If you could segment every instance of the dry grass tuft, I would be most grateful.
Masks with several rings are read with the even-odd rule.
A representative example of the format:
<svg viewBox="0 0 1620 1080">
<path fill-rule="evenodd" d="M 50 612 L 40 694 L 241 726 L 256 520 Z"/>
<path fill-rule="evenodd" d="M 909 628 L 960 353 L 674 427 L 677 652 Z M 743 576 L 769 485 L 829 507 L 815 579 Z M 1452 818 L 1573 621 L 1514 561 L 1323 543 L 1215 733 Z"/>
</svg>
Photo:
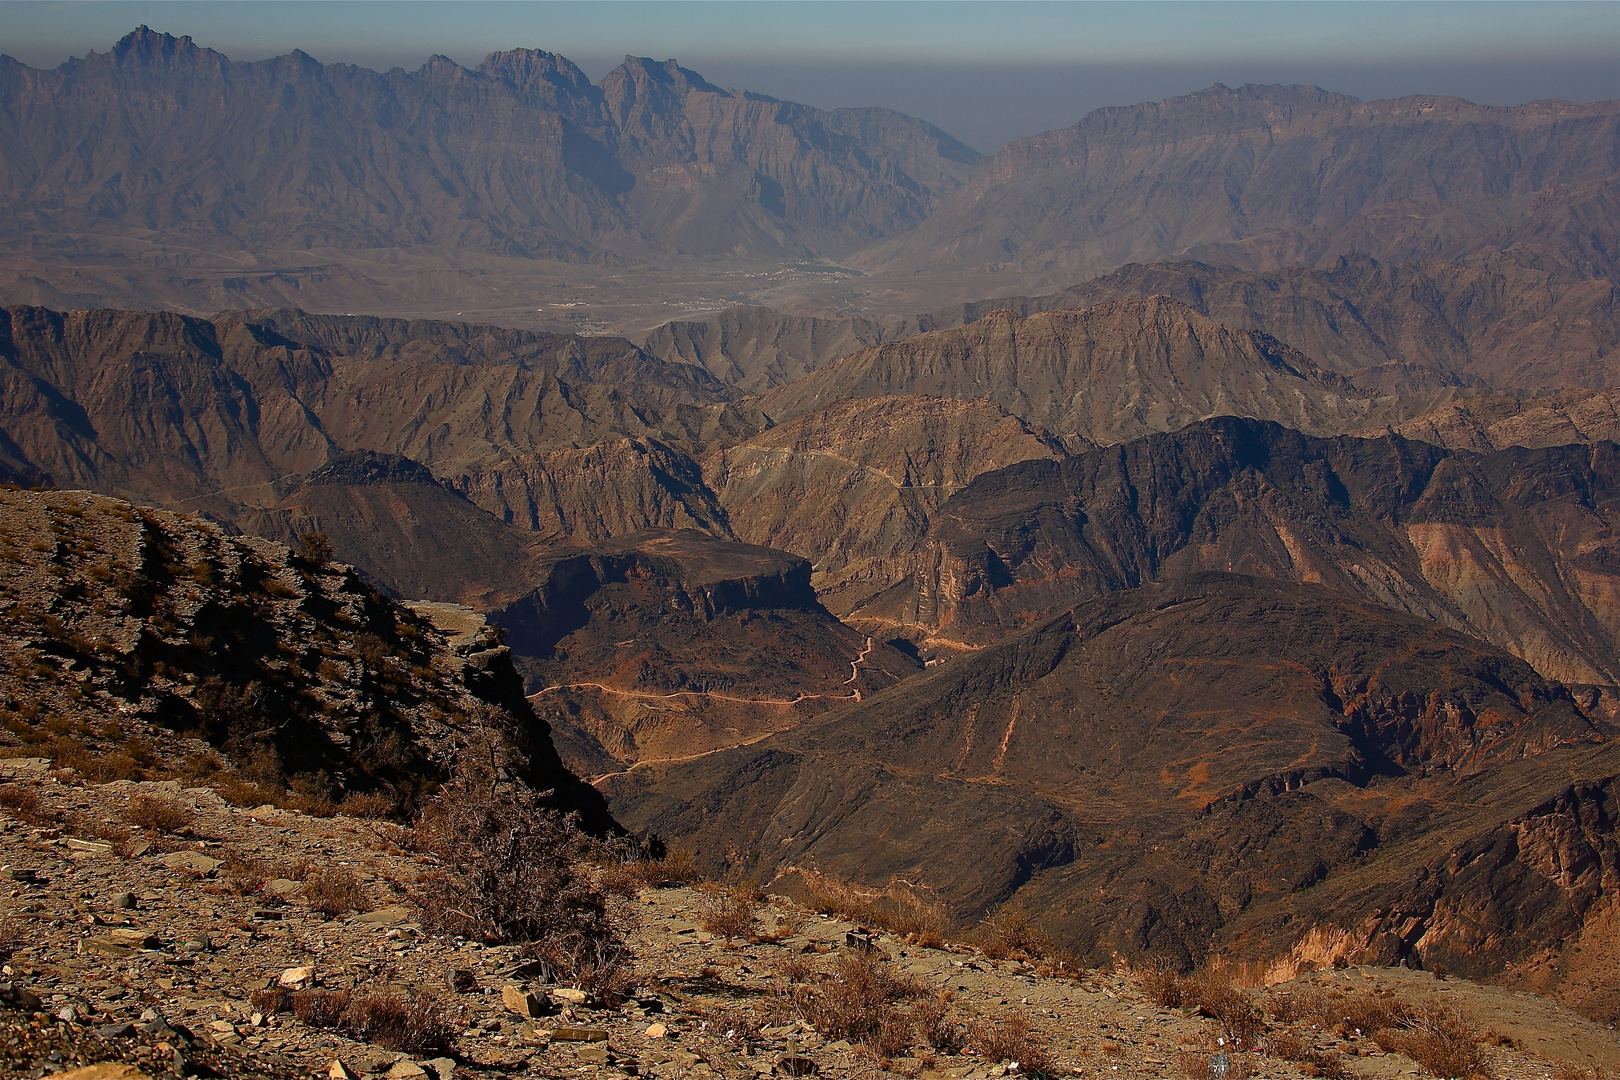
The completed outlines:
<svg viewBox="0 0 1620 1080">
<path fill-rule="evenodd" d="M 987 957 L 996 960 L 1010 958 L 1026 960 L 1042 957 L 1052 950 L 1052 942 L 1034 926 L 1026 912 L 1004 908 L 980 924 L 975 933 L 975 942 Z"/>
<path fill-rule="evenodd" d="M 33 788 L 16 783 L 7 783 L 0 787 L 0 805 L 13 817 L 22 822 L 39 825 L 54 821 L 52 817 L 44 811 L 43 806 L 38 794 Z"/>
<path fill-rule="evenodd" d="M 138 795 L 131 799 L 124 815 L 125 820 L 131 825 L 159 834 L 175 834 L 183 832 L 192 826 L 195 815 L 191 809 L 171 800 L 142 795 Z"/>
<path fill-rule="evenodd" d="M 756 924 L 756 913 L 755 887 L 751 884 L 730 884 L 708 883 L 698 887 L 697 908 L 697 921 L 704 930 L 724 938 L 728 944 L 735 939 L 745 939 L 751 936 Z"/>
<path fill-rule="evenodd" d="M 863 1041 L 876 1035 L 894 1003 L 923 996 L 923 989 L 913 981 L 896 975 L 887 962 L 868 954 L 847 954 L 839 958 L 836 971 L 831 978 L 814 985 L 799 985 L 795 990 L 796 1009 L 805 1020 L 827 1037 Z"/>
<path fill-rule="evenodd" d="M 882 889 L 868 888 L 812 870 L 800 870 L 805 889 L 807 905 L 814 910 L 834 915 L 906 937 L 910 943 L 926 947 L 937 947 L 943 943 L 952 926 L 943 903 L 922 887 L 894 878 Z"/>
<path fill-rule="evenodd" d="M 1041 1077 L 1056 1075 L 1057 1065 L 1047 1046 L 1047 1040 L 1032 1028 L 1028 1020 L 1022 1013 L 1010 1012 L 975 1025 L 968 1035 L 968 1044 L 988 1061 L 1016 1064 L 1020 1075 Z"/>
<path fill-rule="evenodd" d="M 1443 1002 L 1433 1000 L 1420 1003 L 1412 1008 L 1400 1030 L 1381 1032 L 1375 1037 L 1382 1048 L 1400 1052 L 1411 1058 L 1433 1076 L 1461 1080 L 1476 1080 L 1490 1076 L 1481 1047 L 1485 1035 L 1469 1013 Z"/>
<path fill-rule="evenodd" d="M 357 995 L 347 991 L 304 990 L 282 997 L 274 991 L 263 991 L 252 1000 L 255 1007 L 279 1012 L 289 1008 L 299 1020 L 310 1027 L 341 1030 L 352 1037 L 398 1052 L 420 1054 L 446 1051 L 459 1028 L 450 1011 L 432 995 L 409 997 L 399 994 L 370 993 Z"/>
<path fill-rule="evenodd" d="M 945 994 L 936 997 L 920 1000 L 912 1007 L 912 1020 L 920 1040 L 933 1049 L 955 1054 L 966 1046 L 966 1034 L 960 1024 L 953 1019 Z"/>
<path fill-rule="evenodd" d="M 301 896 L 310 908 L 330 918 L 335 918 L 366 909 L 367 901 L 359 878 L 347 867 L 333 866 L 314 871 L 305 878 Z"/>
</svg>

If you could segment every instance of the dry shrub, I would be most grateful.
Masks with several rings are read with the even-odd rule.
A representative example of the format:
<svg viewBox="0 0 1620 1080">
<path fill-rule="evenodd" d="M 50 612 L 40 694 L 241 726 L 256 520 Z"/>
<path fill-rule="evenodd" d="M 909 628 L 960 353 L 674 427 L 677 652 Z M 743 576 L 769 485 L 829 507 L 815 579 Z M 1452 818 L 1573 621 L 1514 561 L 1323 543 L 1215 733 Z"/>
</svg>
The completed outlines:
<svg viewBox="0 0 1620 1080">
<path fill-rule="evenodd" d="M 191 809 L 172 800 L 143 795 L 138 795 L 131 799 L 124 815 L 126 821 L 139 828 L 162 834 L 176 834 L 190 828 L 194 820 L 194 814 Z"/>
<path fill-rule="evenodd" d="M 301 896 L 310 908 L 330 918 L 335 918 L 365 909 L 367 901 L 359 878 L 347 867 L 331 866 L 316 871 L 305 878 Z"/>
<path fill-rule="evenodd" d="M 799 986 L 795 992 L 796 1005 L 803 1018 L 827 1037 L 860 1041 L 877 1034 L 883 1019 L 892 1009 L 893 1003 L 921 996 L 924 991 L 914 981 L 897 976 L 886 962 L 868 954 L 847 954 L 840 957 L 833 977 L 814 986 Z"/>
<path fill-rule="evenodd" d="M 1264 1004 L 1267 1013 L 1283 1024 L 1310 1023 L 1322 1026 L 1325 1022 L 1324 1018 L 1331 1017 L 1334 1011 L 1332 998 L 1320 988 L 1308 985 L 1284 990 L 1273 988 L 1267 993 Z"/>
<path fill-rule="evenodd" d="M 43 824 L 53 820 L 44 810 L 38 794 L 33 788 L 14 783 L 8 783 L 0 787 L 0 805 L 13 817 L 21 821 L 32 824 Z"/>
<path fill-rule="evenodd" d="M 336 1028 L 351 1002 L 352 996 L 348 991 L 303 990 L 291 994 L 291 1010 L 298 1020 L 311 1027 L 320 1028 Z"/>
<path fill-rule="evenodd" d="M 653 888 L 672 888 L 696 884 L 704 880 L 704 876 L 697 866 L 694 852 L 689 849 L 679 848 L 667 852 L 662 858 L 639 857 L 627 861 L 614 868 L 639 886 Z"/>
<path fill-rule="evenodd" d="M 775 959 L 768 963 L 775 974 L 790 983 L 806 982 L 817 973 L 817 966 L 804 955 L 791 953 L 785 956 Z"/>
<path fill-rule="evenodd" d="M 279 986 L 253 990 L 249 997 L 250 1006 L 255 1010 L 268 1015 L 290 1012 L 293 1007 L 293 993 L 287 989 Z"/>
<path fill-rule="evenodd" d="M 1309 1066 L 1315 1075 L 1332 1080 L 1346 1080 L 1354 1075 L 1346 1066 L 1338 1054 L 1316 1050 L 1312 1040 L 1284 1032 L 1268 1035 L 1265 1048 L 1267 1053 L 1280 1059 Z"/>
<path fill-rule="evenodd" d="M 374 993 L 353 997 L 341 1014 L 338 1026 L 353 1037 L 397 1052 L 421 1054 L 446 1051 L 459 1028 L 442 1003 L 427 994 L 409 998 L 403 995 Z"/>
<path fill-rule="evenodd" d="M 705 1013 L 708 1030 L 718 1037 L 747 1045 L 757 1044 L 763 1041 L 761 1030 L 761 1018 L 755 1010 L 722 1005 Z"/>
<path fill-rule="evenodd" d="M 863 1042 L 867 1050 L 882 1060 L 888 1060 L 901 1055 L 913 1045 L 914 1031 L 910 1018 L 900 1011 L 891 1008 L 882 1010 L 879 1015 L 876 1030 L 867 1035 Z"/>
<path fill-rule="evenodd" d="M 1409 1027 L 1414 1015 L 1412 1006 L 1392 994 L 1364 991 L 1342 997 L 1329 997 L 1326 1002 L 1328 1007 L 1319 1020 L 1321 1026 L 1342 1036 L 1361 1035 L 1370 1036 L 1381 1030 Z"/>
<path fill-rule="evenodd" d="M 952 928 L 943 903 L 924 888 L 895 877 L 882 889 L 868 888 L 812 870 L 800 870 L 808 906 L 813 909 L 902 935 L 923 947 L 938 947 Z"/>
<path fill-rule="evenodd" d="M 1051 949 L 1051 943 L 1033 924 L 1023 910 L 1010 910 L 1005 908 L 980 924 L 975 933 L 975 942 L 989 959 L 1028 959 L 1040 957 Z"/>
<path fill-rule="evenodd" d="M 346 816 L 370 820 L 386 819 L 396 811 L 396 803 L 393 798 L 383 792 L 351 792 L 346 794 L 337 807 L 337 812 Z"/>
<path fill-rule="evenodd" d="M 987 1061 L 1017 1063 L 1020 1074 L 1028 1076 L 1050 1076 L 1056 1074 L 1057 1066 L 1044 1036 L 1035 1031 L 1022 1013 L 1010 1012 L 974 1025 L 968 1039 L 969 1045 L 980 1053 Z"/>
<path fill-rule="evenodd" d="M 931 1048 L 953 1054 L 959 1052 L 965 1045 L 965 1034 L 962 1028 L 951 1016 L 947 1001 L 943 994 L 937 997 L 920 1000 L 912 1008 L 912 1020 L 919 1038 Z"/>
<path fill-rule="evenodd" d="M 1461 1080 L 1473 1080 L 1490 1076 L 1481 1047 L 1483 1032 L 1470 1014 L 1446 1003 L 1432 1000 L 1420 1003 L 1412 1009 L 1400 1031 L 1380 1032 L 1377 1038 L 1381 1048 L 1400 1052 L 1411 1058 L 1433 1076 Z"/>
<path fill-rule="evenodd" d="M 697 901 L 697 921 L 704 930 L 723 937 L 728 943 L 735 939 L 749 937 L 755 925 L 755 890 L 752 884 L 729 884 L 709 883 L 699 887 Z"/>
<path fill-rule="evenodd" d="M 525 954 L 539 958 L 583 987 L 605 996 L 622 991 L 628 954 L 604 894 L 579 862 L 587 844 L 573 821 L 546 806 L 540 794 L 504 776 L 515 775 L 518 767 L 503 739 L 481 732 L 460 758 L 452 778 L 426 806 L 413 831 L 417 848 L 437 861 L 437 868 L 419 878 L 413 897 L 427 927 L 473 940 L 521 945 Z"/>
<path fill-rule="evenodd" d="M 1194 975 L 1182 975 L 1162 963 L 1147 966 L 1139 975 L 1145 994 L 1161 1007 L 1195 1009 L 1220 1023 L 1224 1034 L 1237 1048 L 1246 1049 L 1257 1046 L 1266 1029 L 1264 1017 L 1252 998 L 1219 973 L 1207 972 Z"/>
</svg>

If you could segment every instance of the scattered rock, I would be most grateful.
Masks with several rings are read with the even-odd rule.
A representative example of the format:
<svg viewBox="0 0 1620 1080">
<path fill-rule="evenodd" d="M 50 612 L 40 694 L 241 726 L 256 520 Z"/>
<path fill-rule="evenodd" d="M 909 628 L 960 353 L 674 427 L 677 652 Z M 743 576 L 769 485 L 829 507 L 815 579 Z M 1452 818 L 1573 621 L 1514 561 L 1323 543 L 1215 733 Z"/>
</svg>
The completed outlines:
<svg viewBox="0 0 1620 1080">
<path fill-rule="evenodd" d="M 287 989 L 303 989 L 314 980 L 315 970 L 312 966 L 300 966 L 285 969 L 278 978 L 277 983 L 280 987 Z"/>
<path fill-rule="evenodd" d="M 0 986 L 0 1003 L 13 1008 L 28 1012 L 41 1011 L 44 1006 L 42 1000 L 35 994 L 26 988 L 18 986 L 10 982 L 2 982 Z"/>
<path fill-rule="evenodd" d="M 645 1037 L 652 1039 L 658 1039 L 663 1038 L 668 1034 L 668 1029 L 666 1025 L 662 1023 L 654 1023 L 647 1028 L 644 1033 Z"/>
<path fill-rule="evenodd" d="M 134 910 L 137 906 L 137 900 L 132 892 L 119 892 L 114 894 L 111 899 L 112 908 L 120 910 Z"/>
<path fill-rule="evenodd" d="M 526 1018 L 536 1018 L 546 1015 L 549 1011 L 535 995 L 525 991 L 520 986 L 508 985 L 502 988 L 502 1002 L 508 1010 Z"/>
<path fill-rule="evenodd" d="M 163 865 L 171 869 L 191 872 L 204 877 L 214 876 L 223 864 L 221 860 L 213 858 L 197 851 L 180 851 L 168 854 L 161 860 Z"/>
<path fill-rule="evenodd" d="M 572 1005 L 581 1005 L 585 1003 L 589 996 L 587 992 L 574 988 L 553 988 L 549 992 L 552 997 Z"/>
<path fill-rule="evenodd" d="M 410 911 L 402 905 L 393 905 L 355 916 L 348 921 L 353 923 L 365 925 L 394 925 L 410 921 Z"/>
<path fill-rule="evenodd" d="M 593 1042 L 606 1041 L 610 1035 L 605 1029 L 571 1026 L 560 1026 L 550 1030 L 551 1038 L 557 1041 L 580 1042 Z"/>
<path fill-rule="evenodd" d="M 339 1059 L 332 1059 L 327 1071 L 328 1080 L 358 1080 L 356 1074 L 351 1070 Z"/>
<path fill-rule="evenodd" d="M 389 1080 L 422 1080 L 429 1075 L 423 1067 L 408 1059 L 401 1059 L 393 1064 L 384 1075 Z"/>
<path fill-rule="evenodd" d="M 462 994 L 475 992 L 478 988 L 478 982 L 476 977 L 470 969 L 462 968 L 456 968 L 446 971 L 446 985 L 454 993 Z"/>
</svg>

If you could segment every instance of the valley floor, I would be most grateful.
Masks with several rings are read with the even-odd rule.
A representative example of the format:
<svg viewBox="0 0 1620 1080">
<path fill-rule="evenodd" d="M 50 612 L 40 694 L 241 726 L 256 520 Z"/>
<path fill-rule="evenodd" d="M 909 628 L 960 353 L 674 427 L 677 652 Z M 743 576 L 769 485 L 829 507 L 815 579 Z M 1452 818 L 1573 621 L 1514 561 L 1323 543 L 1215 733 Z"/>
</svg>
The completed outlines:
<svg viewBox="0 0 1620 1080">
<path fill-rule="evenodd" d="M 815 980 L 864 947 L 860 928 L 774 897 L 757 909 L 751 944 L 729 944 L 701 928 L 704 896 L 690 888 L 640 889 L 621 901 L 631 925 L 637 984 L 613 1008 L 581 992 L 542 983 L 511 947 L 485 947 L 423 935 L 408 904 L 408 888 L 426 865 L 397 826 L 343 816 L 320 818 L 268 807 L 232 808 L 211 790 L 169 783 L 88 783 L 35 758 L 0 761 L 0 911 L 8 954 L 0 994 L 0 1076 L 151 1077 L 173 1075 L 177 1067 L 232 1077 L 382 1076 L 395 1078 L 499 1075 L 713 1077 L 806 1075 L 978 1080 L 1009 1075 L 1009 1065 L 913 1045 L 889 1057 L 820 1034 L 784 1007 L 798 985 L 823 994 L 833 983 Z M 1064 978 L 1047 965 L 991 959 L 971 947 L 926 948 L 877 933 L 873 959 L 920 1000 L 944 999 L 966 1033 L 1019 1014 L 1064 1075 L 1126 1078 L 1212 1075 L 1220 1026 L 1197 1010 L 1155 1006 L 1135 975 L 1095 970 Z M 1471 1011 L 1486 1034 L 1486 1061 L 1496 1077 L 1593 1077 L 1620 1072 L 1617 1036 L 1542 998 L 1401 969 L 1320 971 L 1272 992 L 1443 1000 Z M 443 1047 L 407 1055 L 303 1022 L 288 1011 L 276 985 L 437 1001 L 449 1023 Z M 1314 1050 L 1365 1077 L 1424 1076 L 1416 1062 L 1369 1039 L 1295 1030 Z M 1238 1054 L 1227 1076 L 1319 1076 L 1317 1066 Z M 127 824 L 153 805 L 182 808 L 166 832 Z M 125 1062 L 127 1070 L 72 1071 L 105 1060 Z"/>
</svg>

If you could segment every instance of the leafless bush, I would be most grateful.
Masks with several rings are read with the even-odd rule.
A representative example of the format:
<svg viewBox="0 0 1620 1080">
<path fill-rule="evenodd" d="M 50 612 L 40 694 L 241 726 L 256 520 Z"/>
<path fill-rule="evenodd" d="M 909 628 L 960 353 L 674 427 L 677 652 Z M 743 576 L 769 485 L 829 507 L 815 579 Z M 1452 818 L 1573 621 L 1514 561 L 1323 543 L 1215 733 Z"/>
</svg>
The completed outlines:
<svg viewBox="0 0 1620 1080">
<path fill-rule="evenodd" d="M 1411 1058 L 1433 1076 L 1461 1080 L 1474 1080 L 1490 1076 L 1481 1047 L 1483 1033 L 1471 1015 L 1444 1002 L 1428 1000 L 1413 1007 L 1400 1031 L 1380 1032 L 1377 1038 L 1381 1048 L 1400 1052 Z"/>
<path fill-rule="evenodd" d="M 828 1037 L 859 1041 L 876 1034 L 890 1004 L 922 996 L 922 988 L 914 982 L 897 976 L 886 962 L 868 954 L 851 954 L 840 957 L 834 977 L 813 986 L 800 986 L 794 991 L 798 1010 L 806 1021 Z"/>
<path fill-rule="evenodd" d="M 1010 1012 L 974 1025 L 968 1036 L 969 1045 L 990 1061 L 1016 1063 L 1021 1076 L 1050 1076 L 1056 1073 L 1057 1065 L 1047 1045 L 1047 1040 L 1032 1028 L 1028 1020 L 1022 1013 Z"/>
<path fill-rule="evenodd" d="M 943 942 L 952 927 L 944 904 L 925 889 L 894 877 L 883 889 L 869 888 L 813 870 L 800 870 L 808 906 L 815 910 L 835 915 L 907 937 L 912 943 L 935 948 Z"/>
<path fill-rule="evenodd" d="M 297 1019 L 309 1026 L 319 1028 L 336 1028 L 351 1003 L 352 995 L 347 991 L 304 990 L 293 993 L 291 999 L 291 1009 Z"/>
<path fill-rule="evenodd" d="M 914 1044 L 914 1026 L 907 1015 L 891 1007 L 880 1011 L 875 1029 L 862 1041 L 867 1050 L 882 1060 L 888 1060 L 901 1055 Z"/>
<path fill-rule="evenodd" d="M 965 1034 L 961 1026 L 952 1018 L 947 1001 L 941 996 L 921 999 L 912 1007 L 912 1021 L 921 1040 L 933 1049 L 953 1053 L 959 1052 L 965 1045 Z"/>
<path fill-rule="evenodd" d="M 250 1005 L 257 1011 L 266 1014 L 277 1014 L 293 1011 L 293 993 L 284 987 L 276 986 L 254 990 L 249 996 Z"/>
<path fill-rule="evenodd" d="M 1051 942 L 1037 929 L 1022 910 L 1004 908 L 980 924 L 974 937 L 984 955 L 992 959 L 1004 959 L 1010 957 L 1018 959 L 1037 958 L 1051 949 Z"/>
<path fill-rule="evenodd" d="M 1309 1066 L 1311 1074 L 1333 1080 L 1347 1080 L 1354 1075 L 1345 1065 L 1342 1058 L 1336 1053 L 1316 1050 L 1312 1040 L 1284 1032 L 1277 1032 L 1268 1036 L 1265 1042 L 1266 1053 L 1283 1060 Z"/>
<path fill-rule="evenodd" d="M 711 1009 L 704 1016 L 709 1031 L 720 1038 L 744 1044 L 757 1044 L 763 1040 L 760 1016 L 755 1010 L 728 1005 Z"/>
<path fill-rule="evenodd" d="M 791 953 L 785 956 L 769 962 L 773 972 L 790 983 L 808 982 L 817 972 L 817 966 L 804 955 Z"/>
<path fill-rule="evenodd" d="M 387 818 L 396 810 L 395 800 L 383 792 L 349 792 L 337 806 L 337 812 L 350 817 L 372 820 Z"/>
<path fill-rule="evenodd" d="M 728 943 L 735 939 L 747 938 L 754 928 L 757 904 L 754 898 L 754 887 L 750 884 L 730 884 L 710 883 L 699 887 L 697 902 L 698 923 L 704 930 L 723 937 Z"/>
<path fill-rule="evenodd" d="M 503 779 L 505 744 L 494 735 L 480 735 L 461 757 L 452 778 L 428 804 L 413 831 L 417 848 L 437 861 L 437 868 L 419 878 L 413 897 L 427 927 L 475 940 L 523 945 L 527 955 L 537 956 L 599 994 L 616 989 L 628 956 L 604 895 L 577 861 L 584 852 L 584 840 L 572 821 L 545 806 L 539 794 L 514 781 Z"/>
<path fill-rule="evenodd" d="M 192 825 L 195 815 L 191 809 L 172 800 L 143 795 L 138 795 L 131 799 L 124 815 L 126 821 L 135 826 L 155 833 L 172 834 L 183 832 Z"/>
<path fill-rule="evenodd" d="M 446 1051 L 457 1032 L 457 1026 L 442 1003 L 428 995 L 410 996 L 375 993 L 353 997 L 341 1014 L 338 1026 L 354 1037 L 399 1052 L 420 1054 Z"/>
<path fill-rule="evenodd" d="M 51 819 L 44 809 L 38 794 L 33 788 L 16 783 L 7 783 L 0 787 L 0 805 L 13 817 L 21 821 L 32 824 L 42 824 Z"/>
<path fill-rule="evenodd" d="M 354 873 L 346 867 L 332 866 L 315 871 L 305 878 L 302 893 L 305 903 L 312 909 L 331 919 L 365 909 L 366 899 L 360 880 Z"/>
<path fill-rule="evenodd" d="M 1189 1080 L 1246 1080 L 1256 1075 L 1256 1063 L 1253 1055 L 1226 1051 L 1214 1053 L 1191 1051 L 1179 1051 L 1177 1056 L 1181 1072 Z M 1217 1071 L 1216 1059 L 1224 1056 L 1226 1063 L 1224 1071 Z"/>
<path fill-rule="evenodd" d="M 1163 963 L 1147 965 L 1139 974 L 1145 994 L 1158 1005 L 1169 1008 L 1194 1008 L 1219 1022 L 1225 1035 L 1237 1049 L 1246 1050 L 1256 1047 L 1266 1028 L 1264 1017 L 1252 997 L 1216 971 L 1184 976 Z"/>
</svg>

